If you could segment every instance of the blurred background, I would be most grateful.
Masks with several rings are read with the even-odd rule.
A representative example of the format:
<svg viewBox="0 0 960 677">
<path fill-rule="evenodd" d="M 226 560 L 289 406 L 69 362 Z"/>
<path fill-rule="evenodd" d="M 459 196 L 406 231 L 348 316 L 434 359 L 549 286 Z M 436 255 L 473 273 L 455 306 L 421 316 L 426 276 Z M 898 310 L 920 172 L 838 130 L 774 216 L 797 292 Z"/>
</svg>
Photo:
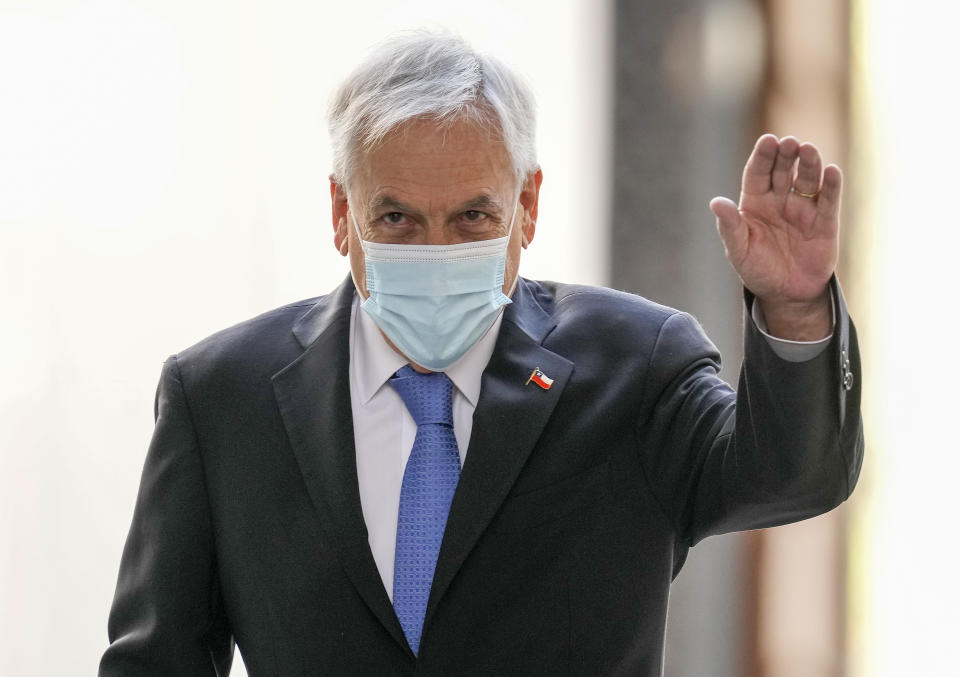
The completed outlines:
<svg viewBox="0 0 960 677">
<path fill-rule="evenodd" d="M 947 369 L 959 328 L 955 267 L 960 248 L 956 122 L 960 109 L 956 78 L 958 5 L 947 2 L 878 0 L 527 0 L 468 2 L 382 0 L 258 2 L 142 0 L 0 0 L 0 538 L 0 674 L 13 676 L 93 674 L 106 643 L 106 620 L 151 429 L 154 390 L 164 358 L 216 330 L 283 303 L 324 293 L 346 276 L 347 266 L 333 249 L 327 178 L 330 162 L 324 115 L 328 93 L 370 46 L 398 27 L 445 26 L 504 58 L 529 78 L 539 100 L 539 153 L 545 176 L 537 237 L 521 265 L 525 276 L 610 285 L 688 310 L 700 319 L 725 356 L 724 378 L 734 383 L 740 358 L 741 288 L 726 262 L 706 203 L 716 194 L 737 198 L 741 166 L 760 132 L 812 140 L 847 173 L 840 279 L 861 336 L 867 457 L 854 499 L 824 517 L 772 530 L 712 538 L 696 546 L 672 590 L 665 674 L 683 677 L 960 675 L 952 650 L 960 631 L 956 491 L 960 446 L 949 422 L 960 408 L 960 398 Z"/>
</svg>

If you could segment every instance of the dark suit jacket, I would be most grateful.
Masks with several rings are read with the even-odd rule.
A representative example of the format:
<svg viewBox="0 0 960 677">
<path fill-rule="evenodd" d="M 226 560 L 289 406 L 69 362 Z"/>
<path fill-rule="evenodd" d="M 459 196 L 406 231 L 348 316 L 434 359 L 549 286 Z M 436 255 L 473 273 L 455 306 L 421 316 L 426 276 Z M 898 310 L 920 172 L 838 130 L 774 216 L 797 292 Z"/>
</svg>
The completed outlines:
<svg viewBox="0 0 960 677">
<path fill-rule="evenodd" d="M 101 662 L 100 675 L 224 675 L 229 670 L 235 638 L 251 676 L 382 675 L 660 675 L 669 588 L 690 546 L 709 534 L 781 524 L 825 512 L 846 499 L 855 483 L 863 456 L 858 379 L 848 391 L 841 376 L 859 370 L 855 336 L 839 294 L 837 330 L 829 348 L 808 363 L 783 362 L 749 322 L 738 396 L 717 376 L 719 355 L 691 317 L 637 297 L 604 289 L 520 280 L 484 376 L 469 448 L 439 556 L 418 659 L 407 646 L 368 546 L 358 491 L 348 377 L 348 334 L 353 287 L 349 279 L 330 295 L 281 308 L 214 335 L 165 362 L 157 397 L 156 422 L 109 621 L 110 645 Z M 549 391 L 525 382 L 536 366 L 554 381 Z"/>
</svg>

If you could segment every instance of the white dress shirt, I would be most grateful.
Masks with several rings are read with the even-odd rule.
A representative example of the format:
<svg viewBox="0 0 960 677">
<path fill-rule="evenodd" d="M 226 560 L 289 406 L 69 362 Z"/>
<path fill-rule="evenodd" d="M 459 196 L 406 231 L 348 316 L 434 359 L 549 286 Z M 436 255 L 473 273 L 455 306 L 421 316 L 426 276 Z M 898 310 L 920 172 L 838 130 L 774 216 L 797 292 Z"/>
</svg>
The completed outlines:
<svg viewBox="0 0 960 677">
<path fill-rule="evenodd" d="M 400 397 L 386 381 L 408 362 L 389 346 L 373 320 L 360 309 L 360 297 L 355 295 L 351 312 L 349 377 L 360 499 L 370 547 L 386 591 L 392 602 L 395 547 L 400 494 L 405 467 L 415 439 L 416 425 Z M 454 385 L 452 409 L 455 432 L 462 468 L 473 426 L 473 416 L 480 393 L 482 374 L 492 355 L 503 317 L 502 313 L 488 331 L 462 358 L 444 371 Z M 779 339 L 768 334 L 758 304 L 753 304 L 752 317 L 777 354 L 788 361 L 802 361 L 813 358 L 825 348 L 831 337 L 812 342 L 796 342 Z"/>
</svg>

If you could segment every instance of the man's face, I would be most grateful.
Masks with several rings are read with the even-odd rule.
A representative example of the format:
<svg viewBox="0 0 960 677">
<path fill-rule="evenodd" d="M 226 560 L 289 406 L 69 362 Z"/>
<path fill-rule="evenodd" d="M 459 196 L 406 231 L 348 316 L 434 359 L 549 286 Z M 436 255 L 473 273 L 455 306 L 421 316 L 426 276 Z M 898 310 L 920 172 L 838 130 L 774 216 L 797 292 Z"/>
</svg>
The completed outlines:
<svg viewBox="0 0 960 677">
<path fill-rule="evenodd" d="M 527 177 L 518 193 L 510 158 L 500 137 L 469 121 L 460 120 L 444 128 L 429 120 L 414 120 L 394 130 L 377 148 L 361 157 L 348 190 L 332 181 L 334 244 L 342 254 L 349 256 L 353 278 L 362 297 L 367 298 L 364 254 L 359 239 L 380 243 L 445 245 L 503 237 L 508 234 L 512 219 L 514 223 L 509 243 L 503 289 L 509 295 L 516 279 L 521 248 L 529 244 L 534 235 L 539 188 L 543 176 L 539 169 Z"/>
</svg>

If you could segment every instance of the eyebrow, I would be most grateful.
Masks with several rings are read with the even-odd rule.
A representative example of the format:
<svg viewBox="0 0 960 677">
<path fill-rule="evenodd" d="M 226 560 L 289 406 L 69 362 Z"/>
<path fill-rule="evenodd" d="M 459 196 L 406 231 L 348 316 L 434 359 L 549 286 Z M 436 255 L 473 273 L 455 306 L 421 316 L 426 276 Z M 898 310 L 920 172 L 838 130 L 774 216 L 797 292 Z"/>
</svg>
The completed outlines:
<svg viewBox="0 0 960 677">
<path fill-rule="evenodd" d="M 406 213 L 418 218 L 423 216 L 418 210 L 389 195 L 381 195 L 372 200 L 368 206 L 371 213 L 375 213 L 383 211 L 396 211 Z M 498 217 L 502 211 L 502 204 L 500 200 L 492 196 L 481 194 L 461 204 L 454 209 L 456 213 L 473 210 L 487 210 Z"/>
</svg>

